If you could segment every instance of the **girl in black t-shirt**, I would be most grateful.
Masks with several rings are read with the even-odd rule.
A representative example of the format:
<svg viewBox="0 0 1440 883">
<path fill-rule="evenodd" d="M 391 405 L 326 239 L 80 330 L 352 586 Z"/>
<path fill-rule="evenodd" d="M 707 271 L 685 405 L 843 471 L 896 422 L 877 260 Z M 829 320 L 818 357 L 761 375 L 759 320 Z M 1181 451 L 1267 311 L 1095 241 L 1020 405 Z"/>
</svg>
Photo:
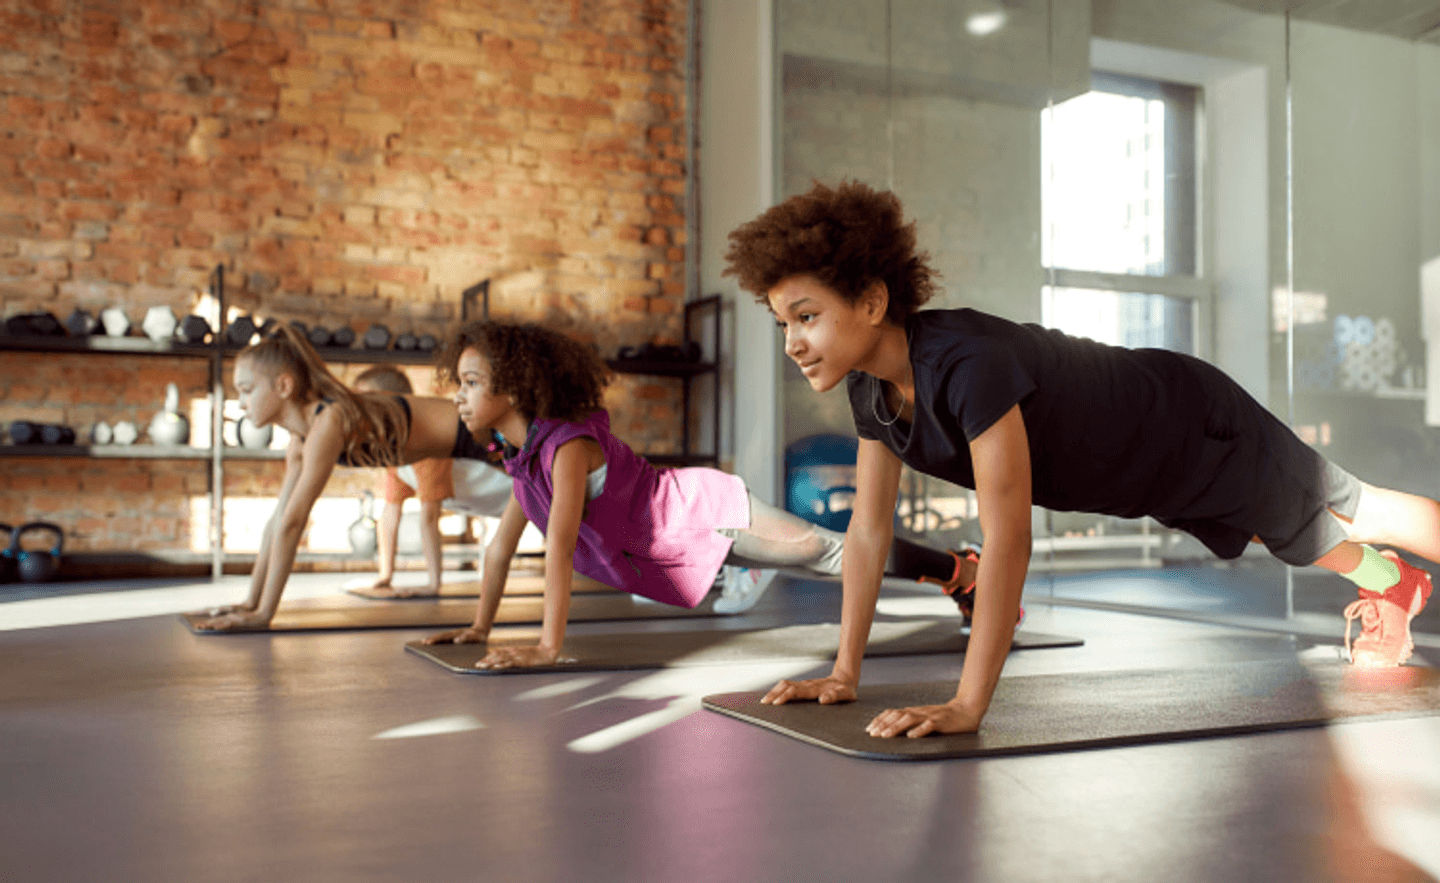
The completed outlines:
<svg viewBox="0 0 1440 883">
<path fill-rule="evenodd" d="M 785 335 L 786 353 L 818 392 L 846 382 L 858 435 L 857 492 L 844 555 L 841 642 L 830 677 L 777 684 L 763 700 L 770 704 L 810 698 L 826 703 L 854 700 L 904 464 L 977 491 L 985 546 L 978 570 L 972 630 L 956 697 L 944 705 L 886 710 L 871 721 L 867 732 L 881 737 L 976 731 L 990 702 L 1008 650 L 1031 551 L 1031 505 L 1155 519 L 1193 534 L 1220 557 L 1237 557 L 1253 537 L 1288 564 L 1322 566 L 1354 581 L 1360 597 L 1344 610 L 1347 621 L 1360 618 L 1362 629 L 1350 652 L 1357 666 L 1398 666 L 1412 653 L 1409 623 L 1431 594 L 1430 575 L 1368 544 L 1394 546 L 1440 563 L 1440 502 L 1362 483 L 1315 452 L 1222 372 L 1195 358 L 1158 350 L 1126 350 L 967 310 L 919 310 L 935 290 L 934 275 L 896 196 L 851 182 L 793 197 L 732 232 L 727 271 L 773 312 Z"/>
</svg>

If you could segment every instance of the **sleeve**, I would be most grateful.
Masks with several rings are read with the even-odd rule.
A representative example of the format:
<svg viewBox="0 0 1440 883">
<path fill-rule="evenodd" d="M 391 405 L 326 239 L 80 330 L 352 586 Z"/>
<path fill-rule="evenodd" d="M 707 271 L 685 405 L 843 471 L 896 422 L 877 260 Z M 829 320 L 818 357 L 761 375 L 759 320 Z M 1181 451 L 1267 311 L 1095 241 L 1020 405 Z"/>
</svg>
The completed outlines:
<svg viewBox="0 0 1440 883">
<path fill-rule="evenodd" d="M 972 442 L 1036 389 L 1035 383 L 1011 348 L 993 340 L 967 353 L 958 353 L 942 371 L 944 395 L 950 413 L 955 417 L 968 442 Z"/>
<path fill-rule="evenodd" d="M 873 402 L 874 390 L 873 383 L 867 382 L 869 377 L 861 372 L 851 372 L 847 377 L 847 392 L 856 431 L 858 438 L 876 440 L 880 439 L 873 415 Z"/>
<path fill-rule="evenodd" d="M 417 479 L 419 499 L 423 502 L 444 500 L 454 496 L 452 476 L 453 462 L 450 458 L 435 458 L 419 461 L 414 464 Z"/>
<path fill-rule="evenodd" d="M 385 503 L 394 504 L 399 504 L 414 495 L 414 490 L 401 480 L 395 468 L 385 468 L 380 481 L 380 496 Z"/>
</svg>

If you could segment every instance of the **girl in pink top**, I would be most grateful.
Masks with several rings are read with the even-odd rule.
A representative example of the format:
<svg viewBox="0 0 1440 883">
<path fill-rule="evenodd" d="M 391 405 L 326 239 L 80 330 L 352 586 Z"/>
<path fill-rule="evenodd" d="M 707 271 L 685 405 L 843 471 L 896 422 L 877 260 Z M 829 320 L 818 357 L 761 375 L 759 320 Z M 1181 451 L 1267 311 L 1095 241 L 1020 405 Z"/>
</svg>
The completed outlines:
<svg viewBox="0 0 1440 883">
<path fill-rule="evenodd" d="M 612 434 L 600 400 L 610 372 L 590 348 L 541 326 L 473 322 L 462 328 L 442 353 L 439 369 L 459 385 L 456 400 L 461 420 L 479 445 L 497 433 L 506 445 L 505 467 L 514 480 L 514 491 L 486 554 L 481 596 L 473 626 L 432 635 L 425 643 L 481 643 L 487 639 L 504 587 L 508 566 L 527 521 L 535 523 L 546 535 L 546 587 L 541 640 L 537 646 L 492 649 L 476 666 L 489 669 L 552 664 L 558 659 L 566 627 L 572 575 L 576 571 L 619 589 L 677 606 L 694 607 L 704 600 L 723 564 L 738 565 L 735 574 L 752 580 L 757 568 L 800 567 L 822 574 L 839 575 L 844 537 L 756 499 L 737 476 L 707 468 L 657 469 Z M 951 588 L 972 581 L 973 562 L 905 543 L 904 568 Z M 774 571 L 760 571 L 758 581 L 768 582 Z"/>
</svg>

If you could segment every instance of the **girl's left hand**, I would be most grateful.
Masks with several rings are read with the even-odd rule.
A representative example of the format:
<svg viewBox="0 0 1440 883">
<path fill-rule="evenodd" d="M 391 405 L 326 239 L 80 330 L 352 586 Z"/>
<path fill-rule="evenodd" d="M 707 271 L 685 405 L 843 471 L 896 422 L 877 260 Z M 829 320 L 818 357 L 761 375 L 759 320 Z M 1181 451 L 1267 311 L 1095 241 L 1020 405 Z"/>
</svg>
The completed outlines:
<svg viewBox="0 0 1440 883">
<path fill-rule="evenodd" d="M 489 650 L 484 658 L 475 664 L 475 668 L 491 670 L 552 665 L 559 660 L 559 651 L 539 646 L 529 646 L 527 647 L 502 647 Z"/>
<path fill-rule="evenodd" d="M 888 738 L 903 734 L 909 737 L 919 737 L 934 733 L 969 733 L 978 731 L 980 716 L 966 710 L 953 703 L 938 705 L 888 709 L 875 717 L 866 728 L 868 734 L 875 737 Z"/>
<path fill-rule="evenodd" d="M 195 623 L 196 628 L 206 631 L 230 631 L 243 628 L 263 627 L 269 624 L 270 618 L 255 611 L 245 610 L 238 610 L 220 614 Z"/>
</svg>

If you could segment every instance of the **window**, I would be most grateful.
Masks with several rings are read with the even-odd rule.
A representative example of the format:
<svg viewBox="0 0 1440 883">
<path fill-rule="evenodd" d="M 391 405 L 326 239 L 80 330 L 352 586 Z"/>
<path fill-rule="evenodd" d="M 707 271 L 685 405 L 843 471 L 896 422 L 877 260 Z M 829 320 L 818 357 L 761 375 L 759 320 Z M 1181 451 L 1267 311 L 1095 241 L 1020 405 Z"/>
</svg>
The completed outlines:
<svg viewBox="0 0 1440 883">
<path fill-rule="evenodd" d="M 1197 87 L 1095 72 L 1091 91 L 1042 112 L 1042 261 L 1050 276 L 1042 297 L 1042 323 L 1074 334 L 1122 346 L 1155 346 L 1201 355 L 1201 305 L 1209 292 L 1200 277 L 1197 213 L 1197 133 L 1201 92 Z"/>
</svg>

